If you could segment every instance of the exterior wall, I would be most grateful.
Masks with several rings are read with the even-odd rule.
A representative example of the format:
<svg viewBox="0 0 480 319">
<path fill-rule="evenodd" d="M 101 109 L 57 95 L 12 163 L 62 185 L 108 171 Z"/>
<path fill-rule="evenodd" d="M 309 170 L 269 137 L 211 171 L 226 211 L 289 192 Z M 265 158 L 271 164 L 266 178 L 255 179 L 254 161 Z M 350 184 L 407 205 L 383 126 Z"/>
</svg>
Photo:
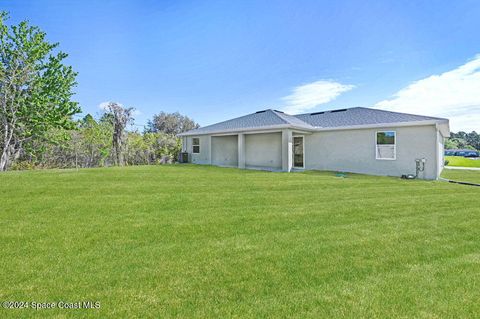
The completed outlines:
<svg viewBox="0 0 480 319">
<path fill-rule="evenodd" d="M 246 167 L 261 167 L 277 169 L 282 169 L 282 133 L 277 133 L 247 134 L 245 134 L 245 161 Z"/>
<path fill-rule="evenodd" d="M 305 162 L 305 169 L 312 169 L 350 172 L 377 175 L 400 176 L 404 174 L 415 174 L 415 159 L 426 158 L 425 171 L 419 173 L 419 178 L 432 179 L 437 179 L 443 168 L 443 159 L 444 139 L 433 124 L 427 126 L 393 127 L 347 130 L 339 130 L 316 132 L 304 135 L 305 148 L 304 152 Z M 268 133 L 244 134 L 239 139 L 238 135 L 216 136 L 203 135 L 197 136 L 200 140 L 200 154 L 192 154 L 192 136 L 184 138 L 186 144 L 184 148 L 190 155 L 190 162 L 200 164 L 214 164 L 212 165 L 243 167 L 243 162 L 246 168 L 265 168 L 289 171 L 291 167 L 291 146 L 292 130 L 283 130 L 282 132 Z M 396 160 L 376 160 L 375 155 L 375 143 L 376 131 L 396 131 Z M 292 135 L 302 135 L 296 131 Z"/>
<path fill-rule="evenodd" d="M 210 164 L 210 136 L 206 135 L 202 135 L 200 136 L 188 136 L 186 139 L 187 144 L 186 146 L 186 150 L 189 154 L 189 160 L 191 163 L 202 164 Z M 192 140 L 194 137 L 198 137 L 200 140 L 200 153 L 196 154 L 193 153 Z"/>
<path fill-rule="evenodd" d="M 438 156 L 437 154 L 438 161 L 437 166 L 438 164 L 437 177 L 439 177 L 444 168 L 444 138 L 440 132 L 438 130 L 437 132 L 437 141 L 438 145 L 437 148 Z"/>
<path fill-rule="evenodd" d="M 415 159 L 426 158 L 425 171 L 419 173 L 419 178 L 436 179 L 438 170 L 437 163 L 437 131 L 434 125 L 429 126 L 395 127 L 389 127 L 369 129 L 344 130 L 317 132 L 305 136 L 305 169 L 312 169 L 340 171 L 377 175 L 400 176 L 404 174 L 416 174 Z M 396 160 L 376 160 L 375 143 L 376 132 L 385 130 L 396 131 Z"/>
<path fill-rule="evenodd" d="M 237 135 L 230 135 L 228 136 L 211 136 L 211 150 L 212 164 L 222 166 L 231 166 L 238 167 L 238 139 Z"/>
</svg>

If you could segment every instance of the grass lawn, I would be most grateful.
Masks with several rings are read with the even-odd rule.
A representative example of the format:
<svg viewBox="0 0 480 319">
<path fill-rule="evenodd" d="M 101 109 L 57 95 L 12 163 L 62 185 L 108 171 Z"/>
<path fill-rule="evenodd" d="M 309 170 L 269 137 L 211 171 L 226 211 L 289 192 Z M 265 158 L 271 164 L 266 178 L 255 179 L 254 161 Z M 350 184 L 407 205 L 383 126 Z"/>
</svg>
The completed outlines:
<svg viewBox="0 0 480 319">
<path fill-rule="evenodd" d="M 448 166 L 470 167 L 479 167 L 480 169 L 480 158 L 475 159 L 462 157 L 458 156 L 445 156 L 445 160 L 449 160 Z"/>
<path fill-rule="evenodd" d="M 444 178 L 456 181 L 470 182 L 480 184 L 480 171 L 478 170 L 468 170 L 448 169 L 444 169 L 441 176 Z"/>
<path fill-rule="evenodd" d="M 11 172 L 0 174 L 0 235 L 2 246 L 0 262 L 0 300 L 48 302 L 101 301 L 101 309 L 64 310 L 0 309 L 0 318 L 17 317 L 83 316 L 104 318 L 137 317 L 225 318 L 234 317 L 388 318 L 399 317 L 434 318 L 472 318 L 480 315 L 480 188 L 434 181 L 408 181 L 395 178 L 354 175 L 342 179 L 329 172 L 276 173 L 187 165 L 96 169 Z"/>
</svg>

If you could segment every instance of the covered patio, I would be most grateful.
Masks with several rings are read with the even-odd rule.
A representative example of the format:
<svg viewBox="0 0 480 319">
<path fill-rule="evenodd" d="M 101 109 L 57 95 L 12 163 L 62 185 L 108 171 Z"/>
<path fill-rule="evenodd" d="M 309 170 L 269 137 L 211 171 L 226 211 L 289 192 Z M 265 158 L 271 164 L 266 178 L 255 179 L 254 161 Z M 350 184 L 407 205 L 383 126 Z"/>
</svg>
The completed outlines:
<svg viewBox="0 0 480 319">
<path fill-rule="evenodd" d="M 209 136 L 210 154 L 209 153 L 210 164 L 221 166 L 254 169 L 259 169 L 290 172 L 293 169 L 304 169 L 304 135 L 312 133 L 288 129 L 274 131 L 263 131 L 232 134 L 222 134 Z"/>
</svg>

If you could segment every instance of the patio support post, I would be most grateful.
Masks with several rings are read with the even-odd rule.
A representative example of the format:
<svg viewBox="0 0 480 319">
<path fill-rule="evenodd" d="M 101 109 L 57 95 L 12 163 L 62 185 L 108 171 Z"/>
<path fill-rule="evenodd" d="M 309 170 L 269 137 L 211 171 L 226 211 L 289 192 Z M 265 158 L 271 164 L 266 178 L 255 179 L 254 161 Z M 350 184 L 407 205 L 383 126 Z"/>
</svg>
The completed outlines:
<svg viewBox="0 0 480 319">
<path fill-rule="evenodd" d="M 282 131 L 282 170 L 286 172 L 290 172 L 292 168 L 293 163 L 292 148 L 292 142 L 293 138 L 292 135 L 292 131 L 288 129 Z"/>
<path fill-rule="evenodd" d="M 243 169 L 245 168 L 245 134 L 241 133 L 239 134 L 238 135 L 238 168 Z"/>
<path fill-rule="evenodd" d="M 208 143 L 208 160 L 210 165 L 212 165 L 212 136 L 210 135 L 209 134 L 207 139 Z"/>
</svg>

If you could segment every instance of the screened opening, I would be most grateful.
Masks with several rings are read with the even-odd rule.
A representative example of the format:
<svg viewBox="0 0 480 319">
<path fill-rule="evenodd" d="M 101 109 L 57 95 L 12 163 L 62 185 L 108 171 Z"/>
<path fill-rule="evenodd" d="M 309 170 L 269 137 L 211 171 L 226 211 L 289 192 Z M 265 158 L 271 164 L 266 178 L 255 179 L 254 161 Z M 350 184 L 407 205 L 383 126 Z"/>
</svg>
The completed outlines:
<svg viewBox="0 0 480 319">
<path fill-rule="evenodd" d="M 304 141 L 303 136 L 294 136 L 293 139 L 293 166 L 296 168 L 304 168 Z"/>
</svg>

